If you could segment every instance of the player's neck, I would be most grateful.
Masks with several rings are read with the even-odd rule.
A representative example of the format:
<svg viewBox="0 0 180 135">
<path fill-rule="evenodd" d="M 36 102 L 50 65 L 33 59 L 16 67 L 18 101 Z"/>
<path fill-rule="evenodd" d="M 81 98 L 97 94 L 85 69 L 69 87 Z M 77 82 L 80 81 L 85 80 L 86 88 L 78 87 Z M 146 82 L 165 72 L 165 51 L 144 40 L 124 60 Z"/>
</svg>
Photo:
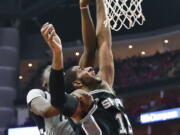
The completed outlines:
<svg viewBox="0 0 180 135">
<path fill-rule="evenodd" d="M 113 90 L 112 89 L 106 81 L 102 81 L 102 85 L 101 83 L 102 87 L 101 89 L 107 90 L 113 92 Z"/>
</svg>

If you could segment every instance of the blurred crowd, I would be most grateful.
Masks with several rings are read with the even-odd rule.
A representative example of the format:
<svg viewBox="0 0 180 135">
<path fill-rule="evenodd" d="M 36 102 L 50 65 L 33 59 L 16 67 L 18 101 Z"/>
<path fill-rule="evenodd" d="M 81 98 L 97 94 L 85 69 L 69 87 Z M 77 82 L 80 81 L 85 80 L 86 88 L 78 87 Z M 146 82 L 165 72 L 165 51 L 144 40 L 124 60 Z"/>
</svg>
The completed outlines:
<svg viewBox="0 0 180 135">
<path fill-rule="evenodd" d="M 121 88 L 133 87 L 140 86 L 153 82 L 166 80 L 180 75 L 180 51 L 177 51 L 173 52 L 169 52 L 162 54 L 157 53 L 153 56 L 146 57 L 140 58 L 142 57 L 133 57 L 123 60 L 115 60 L 115 67 L 116 71 L 115 82 L 115 86 L 114 86 L 117 90 Z"/>
<path fill-rule="evenodd" d="M 134 105 L 130 104 L 132 105 L 127 105 L 127 109 L 126 107 L 128 113 L 133 116 L 139 115 L 141 113 L 151 112 L 154 111 L 163 110 L 171 108 L 175 108 L 180 106 L 180 92 L 170 91 L 169 92 L 168 91 L 164 97 L 160 97 L 160 95 L 154 95 L 148 94 L 148 96 L 152 96 L 155 98 L 150 100 L 147 99 L 147 95 L 143 96 L 139 97 L 141 98 L 136 98 L 136 104 Z M 128 102 L 127 99 L 126 102 Z M 179 91 L 178 89 L 177 91 Z"/>
</svg>

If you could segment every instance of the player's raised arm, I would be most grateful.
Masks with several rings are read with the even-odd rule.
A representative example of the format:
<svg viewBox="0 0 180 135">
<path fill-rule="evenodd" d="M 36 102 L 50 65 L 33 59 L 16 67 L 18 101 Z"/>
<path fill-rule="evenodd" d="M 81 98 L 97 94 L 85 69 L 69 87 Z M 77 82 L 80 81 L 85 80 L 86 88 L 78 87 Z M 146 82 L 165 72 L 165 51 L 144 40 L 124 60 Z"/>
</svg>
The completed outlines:
<svg viewBox="0 0 180 135">
<path fill-rule="evenodd" d="M 52 63 L 52 68 L 50 74 L 49 82 L 49 86 L 51 97 L 51 103 L 54 107 L 59 109 L 64 115 L 73 117 L 74 118 L 77 120 L 80 120 L 81 114 L 84 109 L 82 110 L 83 107 L 85 103 L 82 100 L 83 98 L 78 96 L 80 95 L 84 97 L 84 92 L 82 95 L 82 93 L 78 91 L 74 93 L 71 95 L 65 93 L 64 75 L 63 68 L 63 55 L 62 48 L 61 44 L 60 39 L 56 33 L 54 27 L 50 24 L 45 24 L 42 28 L 41 33 L 42 31 L 42 35 L 47 43 L 51 49 L 53 54 Z M 90 100 L 89 106 L 87 107 L 90 107 L 93 101 L 94 100 Z M 90 98 L 91 99 L 91 96 L 87 94 Z M 49 37 L 48 35 L 49 33 Z"/>
<path fill-rule="evenodd" d="M 53 55 L 52 64 L 52 68 L 56 70 L 64 69 L 63 68 L 63 59 L 62 48 L 61 41 L 54 28 L 52 24 L 47 23 L 43 25 L 41 29 L 41 34 L 48 45 L 52 51 Z"/>
<path fill-rule="evenodd" d="M 46 24 L 42 26 L 41 33 L 43 37 L 47 43 L 51 50 L 53 54 L 52 61 L 52 68 L 50 73 L 49 84 L 50 93 L 52 98 L 51 99 L 51 104 L 55 107 L 61 110 L 66 101 L 66 98 L 68 98 L 72 100 L 75 104 L 73 107 L 72 112 L 68 112 L 70 113 L 69 115 L 74 112 L 78 103 L 77 99 L 73 98 L 71 98 L 71 96 L 66 95 L 65 92 L 64 80 L 63 63 L 63 55 L 61 41 L 54 28 L 52 24 Z"/>
<path fill-rule="evenodd" d="M 103 80 L 105 80 L 110 86 L 112 88 L 114 80 L 114 66 L 112 50 L 111 48 L 112 44 L 112 40 L 111 33 L 110 29 L 108 25 L 105 28 L 104 22 L 106 18 L 104 6 L 103 0 L 96 0 L 97 12 L 97 26 L 96 33 L 97 35 L 98 49 L 99 67 L 100 69 L 99 73 Z"/>
<path fill-rule="evenodd" d="M 82 67 L 89 67 L 89 66 L 93 67 L 95 63 L 95 57 L 97 46 L 96 32 L 94 27 L 93 20 L 92 20 L 89 8 L 89 1 L 91 0 L 80 0 L 80 6 L 81 18 L 82 34 L 84 49 L 83 53 L 80 59 L 79 64 Z"/>
</svg>

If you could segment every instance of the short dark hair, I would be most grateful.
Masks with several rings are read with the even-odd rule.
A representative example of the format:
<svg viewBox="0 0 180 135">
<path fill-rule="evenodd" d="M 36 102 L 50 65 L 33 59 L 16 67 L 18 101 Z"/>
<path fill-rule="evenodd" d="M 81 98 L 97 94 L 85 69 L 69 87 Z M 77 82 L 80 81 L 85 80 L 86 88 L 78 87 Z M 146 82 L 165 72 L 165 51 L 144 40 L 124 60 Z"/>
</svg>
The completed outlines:
<svg viewBox="0 0 180 135">
<path fill-rule="evenodd" d="M 77 77 L 76 73 L 77 72 L 73 71 L 73 67 L 72 67 L 67 70 L 66 71 L 64 76 L 64 80 L 65 84 L 66 92 L 69 93 L 73 92 L 75 89 L 73 85 L 73 81 L 75 81 Z"/>
</svg>

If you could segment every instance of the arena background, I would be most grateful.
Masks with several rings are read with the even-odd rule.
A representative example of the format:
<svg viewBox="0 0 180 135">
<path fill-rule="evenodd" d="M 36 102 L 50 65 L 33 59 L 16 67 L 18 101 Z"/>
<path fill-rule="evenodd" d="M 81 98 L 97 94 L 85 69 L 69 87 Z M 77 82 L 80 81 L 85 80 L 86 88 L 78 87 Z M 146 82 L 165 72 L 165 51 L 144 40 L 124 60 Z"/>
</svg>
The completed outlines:
<svg viewBox="0 0 180 135">
<path fill-rule="evenodd" d="M 135 135 L 180 135 L 180 85 L 180 14 L 180 0 L 144 0 L 142 5 L 144 14 L 146 18 L 146 23 L 142 26 L 136 26 L 130 30 L 123 29 L 118 32 L 113 32 L 113 50 L 116 72 L 114 88 L 119 96 L 122 100 L 130 117 L 134 129 Z M 66 68 L 74 64 L 76 64 L 82 52 L 81 29 L 79 5 L 79 1 L 69 0 L 64 1 L 62 0 L 1 0 L 0 3 L 0 135 L 8 135 L 8 128 L 27 127 L 34 126 L 34 123 L 29 116 L 25 100 L 27 92 L 32 88 L 40 88 L 40 76 L 43 69 L 46 65 L 50 63 L 51 54 L 47 46 L 40 35 L 39 31 L 42 24 L 47 22 L 53 23 L 62 40 L 64 50 L 65 66 Z M 90 6 L 95 21 L 95 1 L 92 1 Z M 142 124 L 143 119 L 140 116 L 144 113 L 146 113 L 146 124 Z M 162 110 L 167 110 L 162 112 L 147 114 L 150 112 L 155 112 Z M 168 109 L 176 108 L 176 110 L 170 111 Z"/>
</svg>

